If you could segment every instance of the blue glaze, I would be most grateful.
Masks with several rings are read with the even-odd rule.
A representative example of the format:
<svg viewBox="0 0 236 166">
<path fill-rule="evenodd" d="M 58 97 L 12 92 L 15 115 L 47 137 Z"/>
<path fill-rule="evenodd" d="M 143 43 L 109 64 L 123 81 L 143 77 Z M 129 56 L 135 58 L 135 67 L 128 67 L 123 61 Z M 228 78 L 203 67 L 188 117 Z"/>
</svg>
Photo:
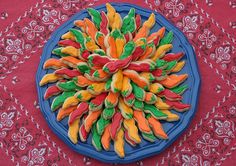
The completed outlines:
<svg viewBox="0 0 236 166">
<path fill-rule="evenodd" d="M 55 56 L 51 54 L 52 50 L 57 47 L 57 44 L 63 34 L 67 32 L 70 28 L 74 27 L 73 22 L 78 19 L 82 19 L 89 16 L 86 10 L 83 10 L 76 14 L 53 33 L 51 37 L 45 46 L 43 52 L 36 76 L 36 82 L 38 93 L 40 108 L 48 124 L 53 131 L 59 137 L 70 147 L 75 151 L 81 154 L 109 163 L 128 163 L 133 162 L 161 153 L 177 139 L 184 131 L 188 126 L 194 116 L 197 109 L 199 89 L 200 89 L 200 78 L 195 54 L 192 47 L 182 32 L 169 22 L 161 15 L 158 13 L 154 12 L 156 16 L 156 23 L 151 32 L 156 31 L 164 25 L 166 28 L 166 33 L 171 30 L 174 32 L 173 48 L 171 52 L 185 52 L 184 60 L 186 61 L 186 66 L 178 73 L 187 73 L 189 76 L 187 80 L 182 84 L 187 84 L 189 88 L 183 95 L 183 102 L 186 103 L 191 104 L 190 110 L 183 113 L 177 113 L 180 117 L 179 121 L 170 123 L 162 121 L 163 129 L 167 132 L 169 139 L 167 140 L 161 140 L 157 139 L 155 143 L 151 143 L 142 139 L 142 143 L 134 148 L 125 142 L 125 152 L 126 156 L 122 159 L 118 157 L 113 148 L 113 142 L 109 151 L 102 150 L 100 153 L 91 145 L 91 134 L 85 143 L 79 141 L 79 143 L 75 145 L 69 139 L 67 135 L 68 127 L 67 123 L 68 117 L 59 122 L 56 119 L 57 113 L 51 111 L 50 106 L 52 102 L 52 99 L 48 100 L 44 100 L 43 96 L 49 84 L 42 87 L 39 86 L 39 82 L 46 73 L 51 73 L 51 70 L 43 70 L 43 64 L 48 59 Z M 152 11 L 133 5 L 124 3 L 120 4 L 116 3 L 111 3 L 123 18 L 129 12 L 130 8 L 135 8 L 137 14 L 140 14 L 142 18 L 142 22 L 148 18 Z M 97 10 L 102 11 L 106 11 L 105 5 L 102 5 L 94 8 Z"/>
</svg>

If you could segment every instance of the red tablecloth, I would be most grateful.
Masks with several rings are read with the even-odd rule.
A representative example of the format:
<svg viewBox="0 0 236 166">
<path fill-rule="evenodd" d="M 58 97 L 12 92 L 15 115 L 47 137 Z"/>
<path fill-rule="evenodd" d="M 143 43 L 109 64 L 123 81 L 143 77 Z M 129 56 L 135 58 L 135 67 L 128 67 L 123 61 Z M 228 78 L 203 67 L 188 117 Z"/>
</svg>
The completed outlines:
<svg viewBox="0 0 236 166">
<path fill-rule="evenodd" d="M 35 82 L 35 76 L 44 44 L 48 39 L 51 33 L 71 16 L 82 9 L 91 6 L 95 6 L 108 1 L 102 0 L 29 0 L 25 1 L 17 0 L 1 0 L 0 3 L 0 156 L 0 165 L 103 165 L 103 163 L 78 154 L 74 152 L 52 133 L 42 115 L 38 106 Z M 127 2 L 136 4 L 149 9 L 158 11 L 166 17 L 183 31 L 189 39 L 195 49 L 200 70 L 202 81 L 198 111 L 187 131 L 172 145 L 161 154 L 140 161 L 130 165 L 231 165 L 235 165 L 236 135 L 236 86 L 236 56 L 235 52 L 236 40 L 236 0 L 219 0 L 215 1 L 211 0 L 207 0 L 203 1 L 199 0 L 184 1 L 176 0 L 122 0 L 121 2 Z"/>
</svg>

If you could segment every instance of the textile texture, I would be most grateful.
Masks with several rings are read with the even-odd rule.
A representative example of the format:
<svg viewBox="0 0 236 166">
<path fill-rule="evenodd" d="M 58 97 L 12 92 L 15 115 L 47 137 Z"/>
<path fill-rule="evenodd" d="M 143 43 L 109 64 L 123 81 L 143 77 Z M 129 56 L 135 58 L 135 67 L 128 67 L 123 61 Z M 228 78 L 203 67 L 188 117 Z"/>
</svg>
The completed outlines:
<svg viewBox="0 0 236 166">
<path fill-rule="evenodd" d="M 73 151 L 50 130 L 39 108 L 35 81 L 35 77 L 38 66 L 44 45 L 47 41 L 54 30 L 76 13 L 83 9 L 103 4 L 110 1 L 100 0 L 30 0 L 25 1 L 15 0 L 10 1 L 0 0 L 0 156 L 0 165 L 106 165 L 96 160 L 81 155 Z M 160 154 L 128 165 L 236 165 L 236 124 L 236 48 L 236 0 L 219 0 L 215 1 L 211 0 L 156 0 L 119 0 L 120 3 L 124 2 L 138 5 L 148 9 L 156 11 L 162 14 L 185 34 L 195 49 L 201 77 L 202 81 L 199 100 L 198 109 L 196 114 L 187 130 L 168 148 Z"/>
</svg>

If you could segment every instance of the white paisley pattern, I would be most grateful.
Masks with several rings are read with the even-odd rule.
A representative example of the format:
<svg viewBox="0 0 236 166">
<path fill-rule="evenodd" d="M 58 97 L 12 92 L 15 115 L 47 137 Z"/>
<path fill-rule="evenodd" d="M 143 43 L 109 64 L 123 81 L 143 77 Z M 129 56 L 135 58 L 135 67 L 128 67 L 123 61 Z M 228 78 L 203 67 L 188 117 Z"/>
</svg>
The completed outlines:
<svg viewBox="0 0 236 166">
<path fill-rule="evenodd" d="M 47 148 L 43 148 L 39 149 L 35 148 L 31 150 L 30 150 L 27 157 L 27 155 L 26 155 L 21 158 L 21 160 L 22 162 L 27 164 L 27 166 L 40 165 L 38 164 L 42 165 L 45 160 L 45 158 L 43 156 L 45 155 L 46 149 Z"/>
<path fill-rule="evenodd" d="M 27 35 L 27 39 L 30 40 L 32 40 L 36 37 L 34 36 L 39 36 L 39 33 L 42 33 L 44 31 L 44 27 L 37 24 L 38 23 L 34 20 L 32 20 L 29 24 L 29 26 L 25 26 L 22 30 L 22 34 L 23 33 Z"/>
<path fill-rule="evenodd" d="M 170 2 L 166 2 L 165 5 L 165 6 L 169 11 L 169 13 L 172 13 L 174 17 L 178 17 L 180 12 L 182 11 L 180 10 L 184 10 L 184 6 L 183 3 L 179 3 L 179 0 L 171 0 Z"/>
<path fill-rule="evenodd" d="M 59 12 L 53 9 L 54 10 L 48 11 L 50 10 L 43 10 L 43 15 L 44 15 L 42 19 L 44 25 L 45 24 L 50 26 L 48 27 L 50 31 L 53 31 L 54 30 L 56 25 L 60 25 L 60 20 L 63 21 L 67 19 L 68 17 L 65 15 L 61 15 L 61 14 L 60 10 Z"/>
<path fill-rule="evenodd" d="M 235 138 L 234 132 L 235 130 L 234 126 L 234 122 L 226 120 L 224 121 L 217 120 L 216 119 L 215 124 L 217 128 L 216 127 L 215 131 L 218 137 L 225 139 L 223 140 L 224 144 L 229 145 L 231 141 L 230 138 L 233 138 L 231 139 Z"/>
<path fill-rule="evenodd" d="M 8 112 L 3 112 L 2 114 L 1 112 L 0 119 L 0 138 L 2 138 L 6 137 L 7 133 L 6 131 L 8 131 L 12 129 L 12 126 L 14 122 L 13 121 L 13 117 L 14 119 L 15 114 L 14 112 L 6 113 Z M 3 103 L 1 99 L 0 101 L 0 105 L 4 104 Z"/>
<path fill-rule="evenodd" d="M 211 48 L 213 43 L 217 40 L 217 39 L 215 35 L 211 33 L 212 32 L 207 29 L 204 29 L 204 33 L 199 35 L 198 38 L 201 42 L 202 40 L 202 45 L 206 45 L 207 48 Z"/>
<path fill-rule="evenodd" d="M 219 140 L 216 140 L 212 139 L 209 133 L 205 133 L 202 137 L 203 138 L 198 139 L 198 141 L 196 143 L 196 147 L 202 150 L 204 156 L 209 156 L 213 150 L 214 152 L 215 150 L 214 148 L 219 146 Z"/>
<path fill-rule="evenodd" d="M 17 146 L 18 145 L 20 150 L 24 150 L 26 147 L 27 143 L 33 140 L 33 139 L 32 135 L 29 134 L 27 129 L 24 127 L 22 127 L 20 128 L 18 133 L 13 133 L 12 136 L 12 140 L 15 141 L 15 145 Z"/>
<path fill-rule="evenodd" d="M 230 57 L 231 59 L 230 51 L 230 47 L 228 46 L 225 47 L 221 46 L 219 48 L 218 46 L 215 50 L 215 53 L 210 54 L 210 58 L 216 61 L 216 63 L 220 63 L 221 65 L 221 69 L 225 70 L 227 68 L 227 64 L 231 62 Z"/>
<path fill-rule="evenodd" d="M 197 19 L 198 21 L 198 16 L 185 16 L 182 18 L 182 22 L 179 22 L 177 23 L 177 27 L 182 28 L 182 31 L 186 33 L 187 33 L 188 38 L 192 39 L 193 37 L 193 33 L 195 33 L 197 28 L 198 28 Z"/>
<path fill-rule="evenodd" d="M 183 154 L 182 157 L 182 166 L 199 166 L 197 165 L 204 166 L 210 166 L 210 165 L 209 161 L 203 161 L 201 156 L 199 155 L 194 155 L 196 154 L 191 155 Z"/>
<path fill-rule="evenodd" d="M 68 10 L 72 7 L 76 5 L 75 4 L 80 2 L 81 4 L 81 0 L 58 0 L 56 1 L 60 4 L 62 4 L 63 8 L 63 9 Z"/>
</svg>

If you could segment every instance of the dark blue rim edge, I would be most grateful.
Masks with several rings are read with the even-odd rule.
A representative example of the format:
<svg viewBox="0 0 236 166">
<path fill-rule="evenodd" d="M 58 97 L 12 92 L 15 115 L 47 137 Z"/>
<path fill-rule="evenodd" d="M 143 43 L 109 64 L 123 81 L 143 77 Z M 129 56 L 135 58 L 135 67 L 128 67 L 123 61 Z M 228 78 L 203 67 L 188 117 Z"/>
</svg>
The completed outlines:
<svg viewBox="0 0 236 166">
<path fill-rule="evenodd" d="M 151 14 L 152 12 L 157 16 L 164 20 L 166 27 L 171 27 L 173 32 L 179 37 L 181 37 L 182 42 L 191 46 L 187 48 L 184 46 L 188 53 L 192 53 L 193 58 L 189 58 L 189 62 L 191 63 L 194 80 L 194 86 L 192 94 L 193 94 L 192 98 L 195 98 L 197 102 L 190 106 L 192 107 L 194 112 L 190 117 L 186 117 L 182 122 L 183 130 L 177 134 L 175 138 L 168 142 L 168 143 L 165 147 L 161 149 L 161 151 L 156 148 L 146 149 L 142 150 L 141 155 L 137 154 L 131 157 L 129 155 L 129 159 L 123 159 L 119 158 L 118 160 L 114 161 L 114 159 L 107 156 L 101 154 L 97 155 L 98 152 L 91 151 L 85 147 L 79 146 L 80 150 L 74 149 L 74 148 L 68 138 L 60 134 L 60 132 L 55 127 L 57 121 L 49 121 L 47 115 L 42 111 L 41 111 L 46 119 L 49 126 L 57 136 L 61 139 L 71 148 L 75 151 L 83 155 L 85 155 L 107 163 L 120 163 L 124 164 L 134 162 L 142 159 L 148 157 L 158 154 L 163 151 L 173 143 L 187 128 L 195 114 L 197 109 L 201 81 L 195 53 L 191 45 L 188 40 L 182 32 L 171 23 L 162 15 L 154 11 L 149 11 L 148 9 L 139 7 L 139 6 L 127 3 L 110 3 L 115 7 L 127 6 L 127 7 L 131 8 L 133 7 L 143 12 L 147 15 Z M 44 47 L 42 55 L 48 52 L 48 48 L 53 41 L 53 39 L 57 37 L 57 33 L 61 31 L 65 27 L 70 24 L 70 22 L 74 20 L 81 14 L 88 11 L 82 10 L 73 16 L 62 25 L 53 33 L 48 41 Z M 40 87 L 38 84 L 41 78 L 37 77 L 40 72 L 41 72 L 42 68 L 45 58 L 42 56 L 40 62 L 36 76 L 36 83 L 38 94 L 40 100 Z M 43 103 L 39 102 L 41 109 L 45 109 Z M 105 4 L 95 7 L 95 9 L 99 9 L 105 6 L 103 5 Z M 176 132 L 178 131 L 173 131 Z"/>
</svg>

